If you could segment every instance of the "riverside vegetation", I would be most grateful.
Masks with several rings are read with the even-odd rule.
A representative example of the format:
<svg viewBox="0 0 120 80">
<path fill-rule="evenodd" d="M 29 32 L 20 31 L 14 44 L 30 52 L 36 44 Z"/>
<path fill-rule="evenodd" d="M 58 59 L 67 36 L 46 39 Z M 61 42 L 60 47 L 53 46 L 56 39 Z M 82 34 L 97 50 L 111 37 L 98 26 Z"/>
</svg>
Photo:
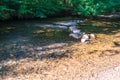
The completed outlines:
<svg viewBox="0 0 120 80">
<path fill-rule="evenodd" d="M 38 18 L 45 18 L 53 16 L 62 16 L 73 15 L 90 16 L 94 16 L 100 14 L 104 14 L 108 13 L 119 12 L 120 10 L 120 0 L 108 0 L 110 1 L 106 0 L 1 0 L 0 3 L 0 20 L 13 19 L 21 19 Z"/>
</svg>

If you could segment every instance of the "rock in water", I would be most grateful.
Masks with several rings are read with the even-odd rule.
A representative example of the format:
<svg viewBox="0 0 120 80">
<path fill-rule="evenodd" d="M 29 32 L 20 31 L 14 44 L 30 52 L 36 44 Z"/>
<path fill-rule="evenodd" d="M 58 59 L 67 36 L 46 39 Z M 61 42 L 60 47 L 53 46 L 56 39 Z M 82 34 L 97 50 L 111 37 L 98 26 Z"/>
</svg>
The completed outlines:
<svg viewBox="0 0 120 80">
<path fill-rule="evenodd" d="M 77 29 L 76 26 L 70 26 L 69 29 L 71 31 L 72 33 L 72 31 Z"/>
<path fill-rule="evenodd" d="M 86 44 L 90 43 L 90 41 L 85 39 L 81 39 L 81 43 Z"/>
<path fill-rule="evenodd" d="M 89 38 L 92 39 L 96 39 L 96 38 L 95 34 L 91 33 L 90 35 L 89 33 Z"/>
<path fill-rule="evenodd" d="M 89 35 L 87 34 L 83 34 L 82 37 L 82 39 L 84 39 L 88 40 L 89 39 Z"/>
<path fill-rule="evenodd" d="M 81 33 L 80 30 L 76 29 L 76 30 L 71 31 L 76 34 L 80 34 Z"/>
<path fill-rule="evenodd" d="M 73 33 L 72 33 L 70 34 L 69 35 L 69 36 L 75 38 L 76 39 L 80 39 L 81 37 L 81 35 Z"/>
<path fill-rule="evenodd" d="M 79 34 L 82 32 L 80 30 L 75 27 L 77 26 L 72 26 L 70 27 L 69 28 L 69 29 L 72 33 Z"/>
<path fill-rule="evenodd" d="M 81 43 L 82 43 L 86 44 L 90 42 L 89 39 L 89 38 L 88 34 L 83 34 L 81 39 Z"/>
</svg>

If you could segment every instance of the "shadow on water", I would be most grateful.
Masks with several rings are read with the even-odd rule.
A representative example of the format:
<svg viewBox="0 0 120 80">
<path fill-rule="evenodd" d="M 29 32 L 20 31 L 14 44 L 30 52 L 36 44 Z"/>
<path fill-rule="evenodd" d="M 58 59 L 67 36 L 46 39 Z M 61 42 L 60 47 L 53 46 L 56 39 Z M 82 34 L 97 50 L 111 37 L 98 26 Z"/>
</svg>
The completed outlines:
<svg viewBox="0 0 120 80">
<path fill-rule="evenodd" d="M 86 32 L 89 33 L 103 34 L 105 34 L 109 35 L 118 33 L 120 30 L 120 21 L 115 21 L 117 22 L 111 21 L 89 21 L 83 24 L 78 26 L 79 30 L 80 28 L 81 30 Z"/>
<path fill-rule="evenodd" d="M 19 59 L 24 57 L 25 58 L 25 57 L 30 57 L 31 58 L 32 55 L 32 59 L 34 57 L 34 55 L 37 55 L 38 53 L 40 53 L 39 55 L 43 55 L 43 54 L 45 51 L 49 51 L 48 48 L 50 48 L 53 49 L 53 51 L 50 51 L 51 53 L 54 53 L 56 51 L 54 50 L 55 48 L 57 48 L 57 45 L 58 47 L 62 47 L 68 43 L 72 41 L 75 41 L 68 36 L 69 35 L 69 33 L 67 29 L 60 29 L 61 28 L 45 27 L 45 26 L 43 26 L 41 27 L 41 26 L 34 26 L 35 25 L 35 23 L 32 24 L 32 23 L 31 23 L 32 21 L 31 22 L 19 22 L 19 23 L 17 22 L 17 23 L 14 22 L 14 23 L 12 22 L 12 23 L 8 23 L 7 22 L 5 24 L 3 24 L 0 26 L 0 42 L 2 43 L 0 44 L 0 60 L 10 59 L 9 58 L 16 58 L 16 59 Z M 29 24 L 29 25 L 26 25 L 26 24 Z M 50 46 L 53 46 L 53 47 Z M 37 56 L 40 57 L 40 56 Z M 54 47 L 54 49 L 53 48 Z M 51 54 L 51 55 L 53 55 Z M 30 23 L 30 24 L 29 23 Z M 38 24 L 38 23 L 37 23 Z"/>
<path fill-rule="evenodd" d="M 4 60 L 9 58 L 13 58 L 13 57 L 17 59 L 34 56 L 33 59 L 36 55 L 40 55 L 37 57 L 43 56 L 43 55 L 47 50 L 50 54 L 50 55 L 54 55 L 54 53 L 58 53 L 57 50 L 57 48 L 62 47 L 71 42 L 74 42 L 74 40 L 69 37 L 69 33 L 68 29 L 56 28 L 50 26 L 54 26 L 52 25 L 46 25 L 49 27 L 47 27 L 44 25 L 39 26 L 35 26 L 36 24 L 38 25 L 40 24 L 39 21 L 28 21 L 30 22 L 24 21 L 26 22 L 10 22 L 2 24 L 0 24 L 0 43 L 1 41 L 0 48 L 0 60 Z M 89 21 L 89 20 L 84 23 L 78 25 L 78 28 L 87 33 L 93 33 L 98 34 L 100 33 L 110 35 L 110 34 L 114 34 L 120 31 L 120 21 L 113 22 L 105 21 Z M 51 21 L 46 21 L 46 24 L 50 23 L 54 23 L 55 21 L 53 20 Z M 51 49 L 53 51 L 51 51 L 47 49 Z M 59 24 L 59 20 L 55 22 L 58 22 Z M 61 51 L 60 53 L 62 53 Z M 49 56 L 49 54 L 47 55 Z M 45 25 L 45 22 L 44 23 Z M 60 47 L 57 47 L 58 46 Z"/>
</svg>

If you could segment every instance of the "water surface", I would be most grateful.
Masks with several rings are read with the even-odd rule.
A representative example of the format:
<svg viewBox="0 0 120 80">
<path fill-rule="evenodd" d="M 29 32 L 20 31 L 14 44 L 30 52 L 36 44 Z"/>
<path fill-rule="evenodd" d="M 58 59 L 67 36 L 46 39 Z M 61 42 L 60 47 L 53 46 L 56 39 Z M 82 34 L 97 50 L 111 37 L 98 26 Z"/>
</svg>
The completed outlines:
<svg viewBox="0 0 120 80">
<path fill-rule="evenodd" d="M 22 55 L 33 53 L 40 53 L 40 51 L 41 49 L 43 51 L 45 50 L 41 48 L 44 46 L 47 46 L 56 43 L 60 44 L 67 43 L 67 44 L 70 43 L 75 42 L 75 40 L 69 37 L 69 33 L 68 27 L 72 25 L 76 25 L 78 29 L 80 29 L 84 32 L 89 33 L 93 33 L 97 35 L 98 34 L 103 34 L 110 35 L 115 34 L 120 31 L 120 21 L 95 21 L 90 20 L 86 21 L 79 19 L 66 19 L 66 20 L 59 18 L 61 19 L 42 20 L 44 21 L 38 20 L 20 21 L 16 21 L 4 22 L 0 24 L 0 60 L 1 60 L 5 59 L 10 58 L 11 54 L 14 54 L 16 58 L 18 58 Z M 40 48 L 39 50 L 35 50 L 39 48 Z"/>
</svg>

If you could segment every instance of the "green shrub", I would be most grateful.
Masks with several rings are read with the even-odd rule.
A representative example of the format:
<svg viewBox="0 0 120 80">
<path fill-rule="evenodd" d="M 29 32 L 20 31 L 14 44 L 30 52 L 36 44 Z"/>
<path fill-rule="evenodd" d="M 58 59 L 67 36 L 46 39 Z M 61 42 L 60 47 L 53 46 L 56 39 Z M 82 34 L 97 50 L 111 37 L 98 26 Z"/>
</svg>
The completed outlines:
<svg viewBox="0 0 120 80">
<path fill-rule="evenodd" d="M 110 1 L 106 0 L 1 0 L 0 3 L 0 19 L 2 20 L 11 18 L 16 16 L 17 17 L 26 17 L 26 15 L 32 15 L 33 17 L 44 18 L 50 15 L 59 14 L 63 14 L 58 12 L 61 12 L 62 10 L 66 11 L 70 11 L 70 13 L 80 15 L 84 15 L 88 16 L 101 14 L 105 13 L 118 12 L 120 11 L 120 0 L 108 0 Z"/>
</svg>

